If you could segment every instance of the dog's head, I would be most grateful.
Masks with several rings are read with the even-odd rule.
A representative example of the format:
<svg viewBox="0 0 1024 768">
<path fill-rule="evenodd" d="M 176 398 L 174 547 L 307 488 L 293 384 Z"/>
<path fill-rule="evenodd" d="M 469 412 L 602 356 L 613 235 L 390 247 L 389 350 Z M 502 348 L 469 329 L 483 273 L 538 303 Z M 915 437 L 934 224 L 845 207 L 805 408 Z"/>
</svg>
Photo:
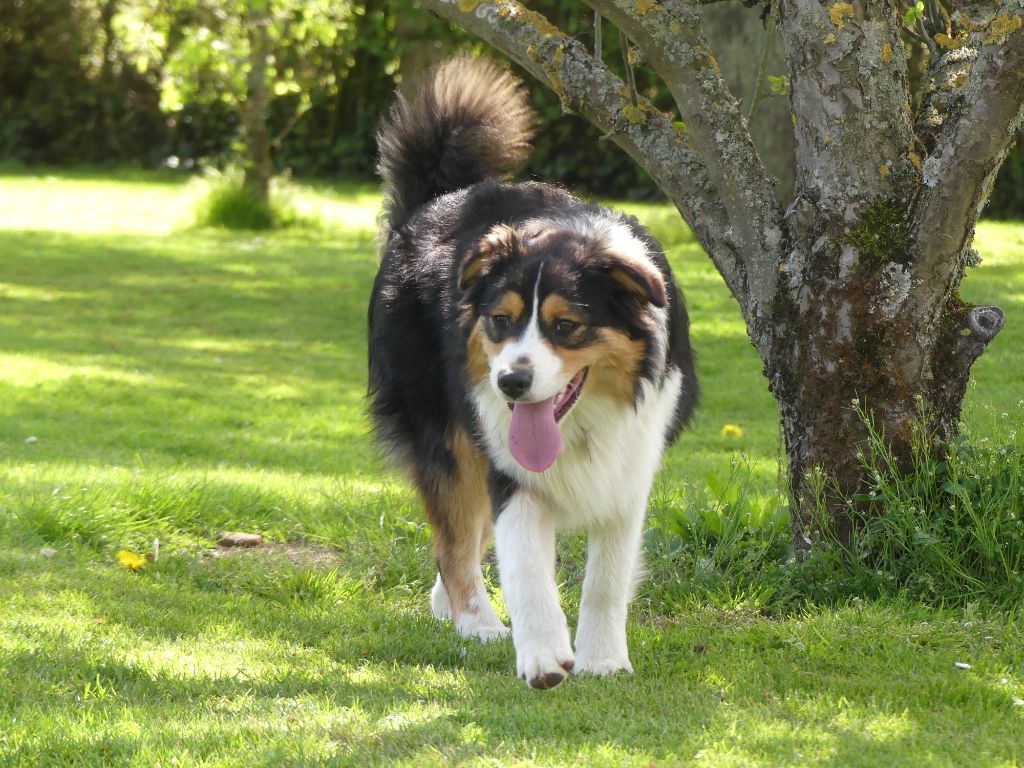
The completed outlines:
<svg viewBox="0 0 1024 768">
<path fill-rule="evenodd" d="M 512 411 L 508 443 L 514 456 L 525 468 L 539 472 L 549 468 L 563 448 L 559 426 L 583 396 L 600 394 L 632 403 L 636 397 L 640 380 L 664 364 L 665 343 L 664 308 L 669 300 L 665 277 L 649 256 L 647 248 L 624 224 L 599 220 L 576 221 L 534 221 L 514 226 L 500 225 L 488 232 L 464 255 L 457 274 L 469 330 L 467 363 L 470 380 L 474 384 L 485 379 Z"/>
</svg>

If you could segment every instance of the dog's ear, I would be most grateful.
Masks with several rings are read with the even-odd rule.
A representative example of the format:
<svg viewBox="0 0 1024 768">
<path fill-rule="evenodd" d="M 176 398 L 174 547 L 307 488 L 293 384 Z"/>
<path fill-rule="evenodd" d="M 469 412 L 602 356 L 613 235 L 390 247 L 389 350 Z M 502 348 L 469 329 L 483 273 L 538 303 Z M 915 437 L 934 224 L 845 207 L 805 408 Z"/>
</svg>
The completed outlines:
<svg viewBox="0 0 1024 768">
<path fill-rule="evenodd" d="M 486 272 L 496 263 L 501 260 L 509 257 L 516 251 L 518 243 L 516 234 L 512 227 L 505 225 L 498 225 L 493 228 L 477 243 L 472 247 L 463 259 L 460 265 L 458 275 L 458 288 L 464 292 L 468 289 Z"/>
<path fill-rule="evenodd" d="M 656 307 L 665 307 L 667 303 L 667 291 L 663 274 L 645 255 L 620 253 L 612 251 L 603 253 L 604 266 L 608 271 L 609 277 L 616 285 L 641 302 L 649 303 Z"/>
</svg>

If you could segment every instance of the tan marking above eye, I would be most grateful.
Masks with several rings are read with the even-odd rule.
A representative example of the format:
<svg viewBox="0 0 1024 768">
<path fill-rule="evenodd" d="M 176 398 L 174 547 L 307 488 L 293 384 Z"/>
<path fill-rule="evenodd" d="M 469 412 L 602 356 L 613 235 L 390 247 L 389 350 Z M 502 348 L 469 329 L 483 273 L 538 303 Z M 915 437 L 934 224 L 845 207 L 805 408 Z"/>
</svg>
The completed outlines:
<svg viewBox="0 0 1024 768">
<path fill-rule="evenodd" d="M 523 298 L 519 293 L 512 291 L 508 291 L 501 295 L 498 302 L 490 311 L 490 315 L 508 315 L 511 322 L 516 323 L 525 311 L 525 302 Z"/>
<path fill-rule="evenodd" d="M 540 316 L 543 326 L 552 327 L 560 320 L 566 320 L 583 325 L 583 320 L 575 311 L 567 299 L 559 294 L 551 294 L 545 298 L 541 305 Z"/>
</svg>

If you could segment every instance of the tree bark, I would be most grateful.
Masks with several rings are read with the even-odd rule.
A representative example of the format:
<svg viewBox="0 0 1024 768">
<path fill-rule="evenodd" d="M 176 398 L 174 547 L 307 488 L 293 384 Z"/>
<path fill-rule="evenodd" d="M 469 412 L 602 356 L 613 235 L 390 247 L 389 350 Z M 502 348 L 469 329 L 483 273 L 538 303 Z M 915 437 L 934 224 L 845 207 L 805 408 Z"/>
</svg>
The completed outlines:
<svg viewBox="0 0 1024 768">
<path fill-rule="evenodd" d="M 270 204 L 270 183 L 275 172 L 271 155 L 271 139 L 268 126 L 268 114 L 270 94 L 267 82 L 267 74 L 269 51 L 269 20 L 266 5 L 258 2 L 249 4 L 246 22 L 249 50 L 248 55 L 249 65 L 246 77 L 247 90 L 242 115 L 245 147 L 243 187 L 255 201 L 264 205 Z"/>
<path fill-rule="evenodd" d="M 632 106 L 624 84 L 539 14 L 511 1 L 421 0 L 425 7 L 477 34 L 512 57 L 558 93 L 566 109 L 580 113 L 607 133 L 648 171 L 674 203 L 712 259 L 738 303 L 780 411 L 789 467 L 795 546 L 799 552 L 809 547 L 820 519 L 843 539 L 850 534 L 849 499 L 869 482 L 859 453 L 868 431 L 858 407 L 888 442 L 897 459 L 908 468 L 915 428 L 936 437 L 935 448 L 955 433 L 971 366 L 1004 324 L 999 308 L 967 306 L 957 292 L 965 267 L 977 258 L 970 245 L 978 214 L 1013 135 L 1024 119 L 1024 13 L 1015 0 L 976 3 L 940 27 L 920 25 L 934 54 L 925 76 L 932 84 L 915 116 L 901 31 L 903 14 L 888 0 L 780 0 L 779 18 L 789 71 L 796 156 L 794 200 L 782 212 L 737 104 L 724 83 L 700 27 L 701 0 L 585 0 L 632 39 L 671 90 L 687 129 L 682 132 L 644 102 Z"/>
</svg>

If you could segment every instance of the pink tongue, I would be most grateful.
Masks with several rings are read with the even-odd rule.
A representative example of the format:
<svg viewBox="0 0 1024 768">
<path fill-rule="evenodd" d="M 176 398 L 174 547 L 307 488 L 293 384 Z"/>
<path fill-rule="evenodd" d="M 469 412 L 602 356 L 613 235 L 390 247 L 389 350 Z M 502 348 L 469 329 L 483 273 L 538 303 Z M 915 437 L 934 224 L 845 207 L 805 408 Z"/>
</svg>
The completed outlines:
<svg viewBox="0 0 1024 768">
<path fill-rule="evenodd" d="M 509 433 L 509 448 L 514 458 L 525 468 L 534 472 L 542 472 L 549 468 L 555 461 L 563 450 L 563 439 L 555 419 L 555 397 L 536 403 L 518 403 L 514 404 Z"/>
</svg>

